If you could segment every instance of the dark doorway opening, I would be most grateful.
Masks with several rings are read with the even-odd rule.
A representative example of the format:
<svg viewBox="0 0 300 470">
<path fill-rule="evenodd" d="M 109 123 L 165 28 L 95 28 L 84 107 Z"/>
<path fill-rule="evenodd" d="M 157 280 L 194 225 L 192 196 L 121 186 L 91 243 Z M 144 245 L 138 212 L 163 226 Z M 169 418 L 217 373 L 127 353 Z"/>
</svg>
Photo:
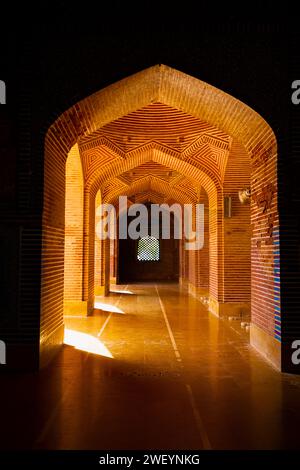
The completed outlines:
<svg viewBox="0 0 300 470">
<path fill-rule="evenodd" d="M 178 282 L 179 278 L 179 240 L 174 238 L 174 214 L 170 213 L 170 239 L 163 239 L 161 227 L 162 218 L 160 216 L 159 238 L 151 237 L 151 216 L 150 218 L 151 203 L 147 204 L 148 214 L 148 222 L 149 234 L 136 240 L 131 239 L 119 240 L 118 273 L 118 283 L 125 284 L 132 282 L 174 281 Z M 128 217 L 128 224 L 134 218 Z M 148 255 L 152 253 L 152 257 Z"/>
</svg>

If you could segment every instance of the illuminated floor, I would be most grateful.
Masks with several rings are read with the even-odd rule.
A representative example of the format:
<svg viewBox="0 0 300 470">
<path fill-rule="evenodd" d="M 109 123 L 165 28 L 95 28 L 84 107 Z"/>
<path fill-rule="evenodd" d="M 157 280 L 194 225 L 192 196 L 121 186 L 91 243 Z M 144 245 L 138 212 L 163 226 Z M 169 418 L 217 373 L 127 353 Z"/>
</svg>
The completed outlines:
<svg viewBox="0 0 300 470">
<path fill-rule="evenodd" d="M 9 375 L 0 379 L 2 401 L 0 448 L 95 449 L 226 449 L 297 448 L 300 413 L 300 378 L 278 373 L 249 347 L 247 335 L 240 327 L 218 320 L 207 312 L 198 301 L 182 292 L 177 285 L 150 285 L 119 286 L 119 290 L 125 288 L 124 293 L 115 292 L 107 299 L 97 299 L 95 316 L 87 318 L 66 318 L 66 345 L 51 367 L 39 374 Z"/>
</svg>

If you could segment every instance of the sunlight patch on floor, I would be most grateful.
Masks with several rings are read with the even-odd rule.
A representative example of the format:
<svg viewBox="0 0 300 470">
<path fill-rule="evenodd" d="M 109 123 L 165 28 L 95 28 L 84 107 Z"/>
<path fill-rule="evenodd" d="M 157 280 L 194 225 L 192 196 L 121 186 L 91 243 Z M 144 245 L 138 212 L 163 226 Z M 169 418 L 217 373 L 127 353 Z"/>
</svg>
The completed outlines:
<svg viewBox="0 0 300 470">
<path fill-rule="evenodd" d="M 125 290 L 111 289 L 110 292 L 115 293 L 121 294 L 125 294 L 134 295 L 134 293 L 133 292 L 129 290 Z"/>
<path fill-rule="evenodd" d="M 97 338 L 91 335 L 77 331 L 69 329 L 65 329 L 64 340 L 64 344 L 75 347 L 75 349 L 98 355 L 109 358 L 114 358 L 110 352 L 104 344 Z"/>
<path fill-rule="evenodd" d="M 94 308 L 105 312 L 114 313 L 124 314 L 124 311 L 112 304 L 104 303 L 96 301 L 94 304 Z"/>
</svg>

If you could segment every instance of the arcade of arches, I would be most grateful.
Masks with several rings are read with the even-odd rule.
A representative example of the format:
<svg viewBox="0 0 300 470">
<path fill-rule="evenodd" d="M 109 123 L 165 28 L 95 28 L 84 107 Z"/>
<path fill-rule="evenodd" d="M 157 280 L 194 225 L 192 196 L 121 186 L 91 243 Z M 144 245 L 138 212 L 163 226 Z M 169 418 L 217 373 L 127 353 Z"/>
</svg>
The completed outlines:
<svg viewBox="0 0 300 470">
<path fill-rule="evenodd" d="M 96 298 L 109 295 L 110 285 L 119 281 L 122 254 L 118 241 L 102 241 L 94 235 L 99 217 L 97 209 L 102 202 L 117 205 L 118 196 L 127 195 L 129 205 L 136 202 L 204 204 L 204 248 L 197 251 L 186 251 L 181 240 L 177 245 L 179 264 L 177 276 L 181 288 L 204 304 L 210 312 L 221 319 L 232 317 L 250 322 L 250 343 L 280 370 L 280 306 L 277 192 L 277 145 L 273 131 L 261 116 L 241 102 L 209 85 L 166 66 L 159 64 L 104 89 L 78 103 L 63 113 L 48 130 L 45 146 L 42 291 L 40 348 L 42 365 L 47 362 L 58 345 L 63 342 L 64 316 L 89 315 L 93 313 Z M 239 191 L 250 187 L 251 191 L 250 203 L 241 204 L 238 195 Z M 161 266 L 159 280 L 164 280 L 164 272 L 168 272 L 173 256 L 169 255 Z M 229 197 L 231 201 L 231 214 L 226 214 L 224 200 Z M 166 273 L 165 280 L 171 279 Z M 166 252 L 171 248 L 166 244 Z"/>
<path fill-rule="evenodd" d="M 20 259 L 18 284 L 20 308 L 19 318 L 6 314 L 6 346 L 7 365 L 13 370 L 27 370 L 26 374 L 4 374 L 0 378 L 1 398 L 5 406 L 1 411 L 1 446 L 5 449 L 222 449 L 294 449 L 298 447 L 299 397 L 300 377 L 284 373 L 285 328 L 281 335 L 280 286 L 284 286 L 284 270 L 280 281 L 279 222 L 277 204 L 277 143 L 273 131 L 260 115 L 243 103 L 208 84 L 163 65 L 157 65 L 131 76 L 88 97 L 63 112 L 47 129 L 45 136 L 43 186 L 37 188 L 43 196 L 43 218 L 18 227 Z M 188 203 L 192 209 L 193 228 L 197 233 L 196 204 L 203 204 L 204 242 L 201 249 L 186 250 L 186 240 L 177 240 L 172 231 L 178 221 L 177 214 L 171 215 L 171 236 L 166 240 L 159 234 L 146 233 L 136 240 L 121 238 L 101 240 L 98 235 L 102 204 L 109 204 L 116 209 L 117 226 L 125 213 L 130 222 L 134 203 L 143 203 L 148 217 L 153 204 L 182 207 Z M 126 196 L 127 203 L 119 210 L 119 196 Z M 289 313 L 284 311 L 282 326 Z"/>
</svg>

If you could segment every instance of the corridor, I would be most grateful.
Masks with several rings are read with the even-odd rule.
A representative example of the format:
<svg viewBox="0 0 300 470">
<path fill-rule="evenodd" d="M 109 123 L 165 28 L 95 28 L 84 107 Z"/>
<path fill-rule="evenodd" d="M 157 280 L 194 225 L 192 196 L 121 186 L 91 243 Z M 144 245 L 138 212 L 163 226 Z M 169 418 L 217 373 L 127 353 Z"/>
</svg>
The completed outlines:
<svg viewBox="0 0 300 470">
<path fill-rule="evenodd" d="M 249 346 L 248 335 L 237 321 L 220 321 L 182 287 L 175 283 L 111 286 L 112 291 L 108 297 L 96 297 L 94 316 L 65 316 L 65 346 L 49 367 L 38 373 L 19 375 L 13 374 L 0 377 L 2 399 L 0 448 L 73 449 L 265 449 L 296 448 L 298 444 L 298 426 L 300 415 L 300 377 L 279 373 Z"/>
</svg>

